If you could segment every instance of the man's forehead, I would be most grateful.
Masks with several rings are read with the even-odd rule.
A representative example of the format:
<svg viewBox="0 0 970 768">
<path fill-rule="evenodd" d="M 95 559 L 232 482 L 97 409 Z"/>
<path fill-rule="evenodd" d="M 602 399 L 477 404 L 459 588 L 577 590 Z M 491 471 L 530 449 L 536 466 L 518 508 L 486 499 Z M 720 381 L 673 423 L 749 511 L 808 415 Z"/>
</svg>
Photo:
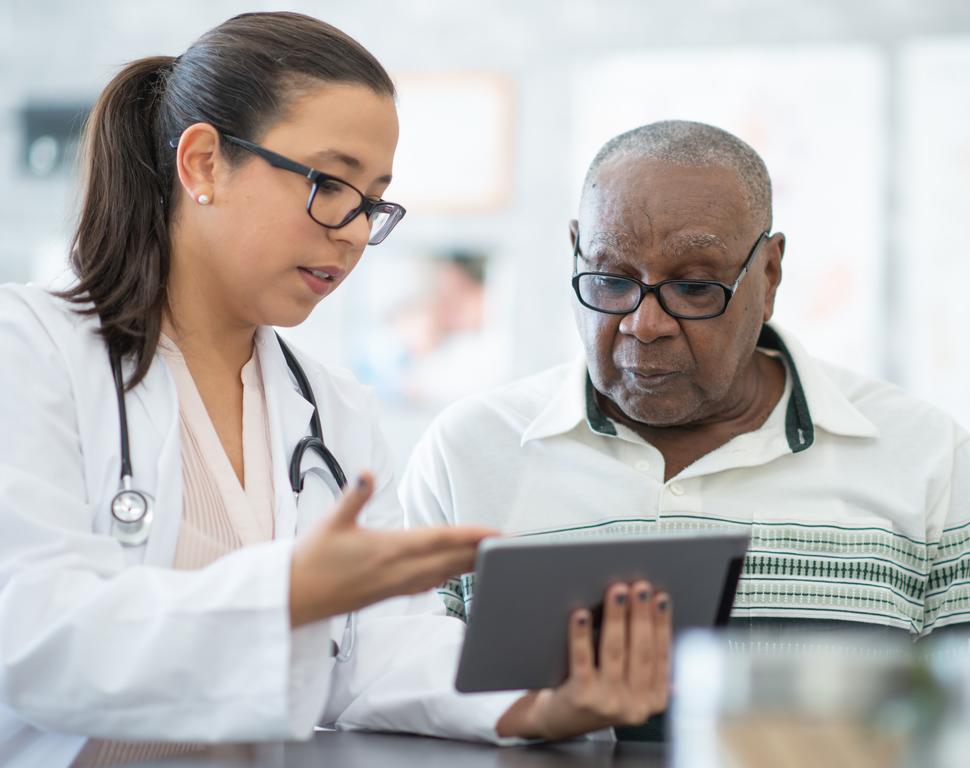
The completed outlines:
<svg viewBox="0 0 970 768">
<path fill-rule="evenodd" d="M 691 252 L 708 252 L 714 255 L 731 256 L 731 249 L 721 234 L 711 231 L 705 231 L 695 228 L 687 228 L 677 231 L 659 233 L 660 240 L 658 244 L 663 255 L 672 257 Z M 587 243 L 585 247 L 589 256 L 600 254 L 636 254 L 647 247 L 642 238 L 628 231 L 619 231 L 611 229 L 593 227 L 584 238 Z"/>
<path fill-rule="evenodd" d="M 584 187 L 582 197 L 584 203 L 604 202 L 621 199 L 643 201 L 658 200 L 670 195 L 689 196 L 697 199 L 712 198 L 730 207 L 745 207 L 745 195 L 741 180 L 735 170 L 719 164 L 701 165 L 681 165 L 648 158 L 617 158 L 605 163 L 596 170 Z"/>
<path fill-rule="evenodd" d="M 736 175 L 731 170 L 718 166 L 678 166 L 646 160 L 635 160 L 625 163 L 612 163 L 603 167 L 586 188 L 581 204 L 580 228 L 587 243 L 605 248 L 625 249 L 662 243 L 665 249 L 714 249 L 727 251 L 729 243 L 747 228 L 749 212 Z"/>
</svg>

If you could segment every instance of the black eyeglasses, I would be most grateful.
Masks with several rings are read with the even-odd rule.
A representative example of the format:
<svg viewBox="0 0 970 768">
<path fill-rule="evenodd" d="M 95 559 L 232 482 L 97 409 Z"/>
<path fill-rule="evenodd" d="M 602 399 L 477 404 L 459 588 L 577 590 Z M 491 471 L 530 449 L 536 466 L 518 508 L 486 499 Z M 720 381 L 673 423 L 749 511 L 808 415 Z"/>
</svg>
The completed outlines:
<svg viewBox="0 0 970 768">
<path fill-rule="evenodd" d="M 370 198 L 348 182 L 299 163 L 251 142 L 222 133 L 225 140 L 261 157 L 274 167 L 300 174 L 310 182 L 311 186 L 306 205 L 307 214 L 318 224 L 328 229 L 338 229 L 347 225 L 357 216 L 363 213 L 370 224 L 369 246 L 381 243 L 406 214 L 405 208 L 399 204 Z"/>
<path fill-rule="evenodd" d="M 729 302 L 739 286 L 759 248 L 770 236 L 768 231 L 763 231 L 755 242 L 743 264 L 736 280 L 730 285 L 712 280 L 680 279 L 667 279 L 651 285 L 624 275 L 596 272 L 584 272 L 573 275 L 572 284 L 580 304 L 601 313 L 623 315 L 636 311 L 648 293 L 654 293 L 661 307 L 667 314 L 680 319 L 708 319 L 720 316 L 726 311 Z M 574 247 L 574 266 L 582 255 L 579 245 L 579 234 L 577 230 Z"/>
</svg>

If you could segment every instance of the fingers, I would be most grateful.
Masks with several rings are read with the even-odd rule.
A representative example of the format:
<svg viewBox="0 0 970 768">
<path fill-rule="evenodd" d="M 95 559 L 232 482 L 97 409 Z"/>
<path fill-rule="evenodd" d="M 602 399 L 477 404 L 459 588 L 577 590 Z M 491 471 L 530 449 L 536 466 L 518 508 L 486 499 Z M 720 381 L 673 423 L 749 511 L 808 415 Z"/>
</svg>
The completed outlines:
<svg viewBox="0 0 970 768">
<path fill-rule="evenodd" d="M 615 584 L 607 590 L 604 602 L 603 618 L 600 641 L 600 667 L 601 677 L 606 686 L 624 686 L 627 663 L 627 619 L 629 611 L 629 587 L 625 584 Z"/>
<path fill-rule="evenodd" d="M 631 598 L 627 676 L 631 691 L 636 692 L 652 691 L 656 672 L 656 646 L 657 642 L 654 616 L 655 610 L 655 601 L 651 587 L 647 581 L 639 581 L 631 585 Z"/>
<path fill-rule="evenodd" d="M 381 575 L 387 589 L 387 595 L 413 593 L 424 591 L 437 586 L 449 578 L 472 569 L 474 564 L 477 549 L 473 544 L 462 548 L 452 548 L 445 551 L 418 556 L 411 556 L 384 569 Z"/>
<path fill-rule="evenodd" d="M 592 625 L 591 613 L 586 610 L 577 610 L 570 617 L 568 637 L 569 679 L 584 685 L 593 678 L 595 671 Z"/>
<path fill-rule="evenodd" d="M 328 526 L 332 528 L 347 528 L 356 526 L 358 515 L 373 493 L 374 480 L 372 475 L 366 471 L 361 473 L 356 482 L 348 485 L 346 489 L 334 505 L 331 515 L 328 520 Z"/>
<path fill-rule="evenodd" d="M 407 531 L 398 534 L 401 539 L 398 551 L 402 558 L 414 557 L 451 550 L 475 547 L 485 538 L 498 535 L 497 531 L 490 529 L 467 526 L 441 526 Z"/>
<path fill-rule="evenodd" d="M 654 699 L 652 703 L 652 712 L 660 712 L 667 708 L 669 689 L 672 637 L 672 618 L 673 606 L 670 597 L 665 593 L 658 593 L 653 602 L 654 622 L 654 651 L 655 663 L 653 685 Z"/>
</svg>

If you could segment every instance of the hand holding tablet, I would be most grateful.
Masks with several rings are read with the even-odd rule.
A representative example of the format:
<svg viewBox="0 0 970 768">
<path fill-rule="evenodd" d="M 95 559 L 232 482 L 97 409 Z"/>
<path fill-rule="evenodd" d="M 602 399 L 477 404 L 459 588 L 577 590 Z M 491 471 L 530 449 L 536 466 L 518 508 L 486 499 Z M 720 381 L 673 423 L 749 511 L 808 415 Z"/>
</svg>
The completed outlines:
<svg viewBox="0 0 970 768">
<path fill-rule="evenodd" d="M 549 739 L 565 738 L 615 725 L 640 725 L 650 716 L 666 709 L 667 702 L 672 625 L 670 597 L 664 593 L 656 593 L 648 582 L 640 580 L 631 584 L 614 584 L 605 593 L 600 636 L 594 644 L 593 617 L 588 609 L 575 610 L 570 618 L 568 637 L 568 676 L 566 682 L 555 689 L 547 688 L 527 694 L 508 710 L 496 726 L 499 735 L 524 735 Z"/>
</svg>

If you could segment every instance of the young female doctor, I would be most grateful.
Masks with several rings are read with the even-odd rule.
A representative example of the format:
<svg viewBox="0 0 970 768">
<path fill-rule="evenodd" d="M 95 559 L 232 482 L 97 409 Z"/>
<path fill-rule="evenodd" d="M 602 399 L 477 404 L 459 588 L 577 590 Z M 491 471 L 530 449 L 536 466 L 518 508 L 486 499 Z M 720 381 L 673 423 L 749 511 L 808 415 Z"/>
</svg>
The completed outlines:
<svg viewBox="0 0 970 768">
<path fill-rule="evenodd" d="M 639 722 L 665 705 L 669 622 L 643 584 L 617 585 L 608 596 L 599 666 L 594 663 L 589 614 L 578 611 L 569 628 L 571 676 L 560 689 L 525 694 L 462 696 L 452 690 L 462 623 L 425 612 L 438 602 L 431 593 L 380 603 L 355 620 L 351 612 L 395 595 L 415 595 L 472 565 L 476 544 L 490 532 L 476 529 L 400 531 L 390 465 L 368 392 L 342 373 L 326 370 L 280 340 L 271 327 L 296 325 L 353 270 L 367 244 L 380 244 L 405 213 L 385 200 L 398 133 L 393 86 L 386 72 L 359 44 L 323 22 L 293 14 L 252 14 L 233 18 L 205 35 L 180 56 L 142 59 L 129 65 L 108 85 L 91 114 L 87 133 L 83 205 L 71 255 L 74 278 L 60 293 L 19 286 L 0 287 L 0 763 L 7 765 L 105 765 L 160 754 L 191 742 L 306 738 L 316 722 L 477 739 L 569 736 L 613 724 Z"/>
</svg>

